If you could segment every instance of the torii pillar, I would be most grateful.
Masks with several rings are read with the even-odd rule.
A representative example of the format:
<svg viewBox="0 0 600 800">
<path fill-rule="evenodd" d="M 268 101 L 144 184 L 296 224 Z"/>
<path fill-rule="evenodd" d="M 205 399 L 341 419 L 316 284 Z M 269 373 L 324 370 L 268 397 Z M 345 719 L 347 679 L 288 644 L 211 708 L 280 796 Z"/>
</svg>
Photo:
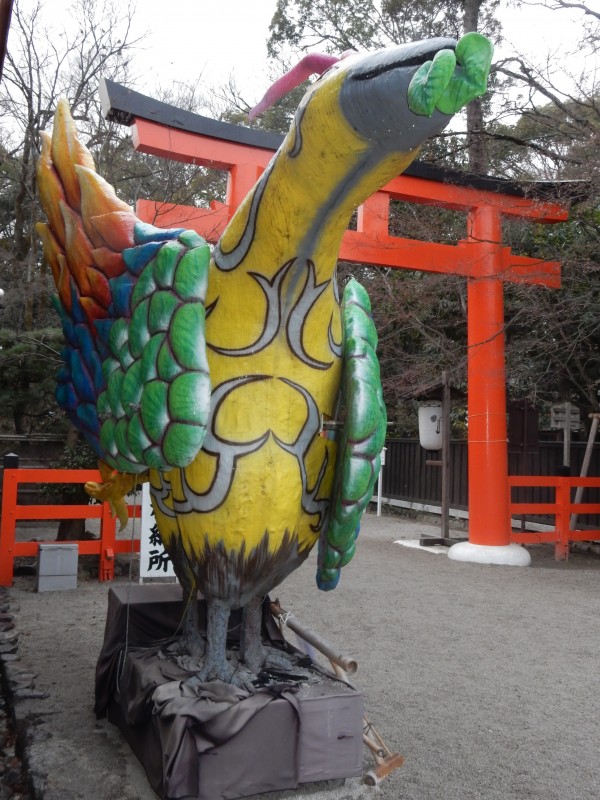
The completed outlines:
<svg viewBox="0 0 600 800">
<path fill-rule="evenodd" d="M 357 211 L 357 229 L 345 232 L 339 258 L 369 266 L 412 269 L 465 276 L 468 286 L 468 397 L 469 541 L 453 544 L 448 553 L 453 560 L 526 566 L 530 563 L 530 555 L 521 545 L 511 544 L 511 529 L 507 441 L 503 284 L 507 281 L 557 288 L 560 284 L 560 264 L 514 254 L 502 244 L 502 217 L 553 224 L 567 220 L 568 212 L 561 204 L 530 196 L 511 181 L 459 173 L 422 164 L 415 164 L 372 196 Z M 108 118 L 132 126 L 135 149 L 161 157 L 228 171 L 227 203 L 212 203 L 209 209 L 144 200 L 138 202 L 136 210 L 138 217 L 161 227 L 187 227 L 195 230 L 211 242 L 216 242 L 238 206 L 270 160 L 283 137 L 261 131 L 228 124 L 186 112 L 131 91 L 107 80 L 99 85 L 103 111 Z M 467 216 L 467 238 L 455 245 L 419 241 L 389 235 L 389 206 L 391 199 L 464 211 Z"/>
<path fill-rule="evenodd" d="M 508 468 L 503 284 L 502 277 L 502 216 L 500 210 L 492 206 L 479 206 L 468 213 L 468 240 L 478 244 L 480 259 L 478 277 L 468 279 L 468 463 L 469 485 L 469 541 L 455 544 L 448 551 L 449 558 L 462 561 L 527 566 L 531 563 L 529 551 L 511 541 L 510 495 L 507 482 Z"/>
</svg>

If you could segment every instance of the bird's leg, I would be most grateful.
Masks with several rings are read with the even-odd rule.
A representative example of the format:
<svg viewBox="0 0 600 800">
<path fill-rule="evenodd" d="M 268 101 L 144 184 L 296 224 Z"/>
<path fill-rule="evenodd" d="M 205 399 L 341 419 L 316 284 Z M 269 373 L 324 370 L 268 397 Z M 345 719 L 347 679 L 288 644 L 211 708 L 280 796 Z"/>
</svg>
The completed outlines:
<svg viewBox="0 0 600 800">
<path fill-rule="evenodd" d="M 203 666 L 197 676 L 200 681 L 220 680 L 226 683 L 231 683 L 235 671 L 233 666 L 226 659 L 226 644 L 227 630 L 230 610 L 228 605 L 221 601 L 207 601 L 207 624 L 206 647 Z"/>
<path fill-rule="evenodd" d="M 187 597 L 186 605 L 183 622 L 183 635 L 181 641 L 181 648 L 188 654 L 192 656 L 200 656 L 204 654 L 205 650 L 205 644 L 199 628 L 198 602 L 197 599 L 197 587 L 194 579 L 190 586 L 186 581 L 182 581 L 182 586 L 184 590 L 184 598 Z"/>
<path fill-rule="evenodd" d="M 264 667 L 272 667 L 285 670 L 293 670 L 293 663 L 279 651 L 274 648 L 268 648 L 263 645 L 261 637 L 262 617 L 262 598 L 258 596 L 251 599 L 243 609 L 240 647 L 242 658 L 247 668 L 256 674 Z"/>
<path fill-rule="evenodd" d="M 169 555 L 171 559 L 177 576 L 181 584 L 184 609 L 182 621 L 182 633 L 176 645 L 178 651 L 196 658 L 204 654 L 205 646 L 199 625 L 198 602 L 198 588 L 196 578 L 187 560 L 179 549 L 170 548 Z"/>
<path fill-rule="evenodd" d="M 266 652 L 261 639 L 262 615 L 262 598 L 258 597 L 253 597 L 243 609 L 242 616 L 242 625 L 240 639 L 240 649 L 243 661 L 250 670 L 257 672 L 261 669 L 264 663 Z"/>
</svg>

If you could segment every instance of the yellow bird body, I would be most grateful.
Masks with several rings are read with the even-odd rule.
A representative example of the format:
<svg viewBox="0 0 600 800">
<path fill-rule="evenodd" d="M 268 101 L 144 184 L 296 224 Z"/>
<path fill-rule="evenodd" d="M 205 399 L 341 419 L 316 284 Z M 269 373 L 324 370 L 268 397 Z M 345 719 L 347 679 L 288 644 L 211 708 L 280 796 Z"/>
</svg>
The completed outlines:
<svg viewBox="0 0 600 800">
<path fill-rule="evenodd" d="M 253 563 L 252 590 L 257 582 L 267 591 L 284 576 L 272 564 L 281 561 L 284 573 L 298 564 L 292 552 L 304 557 L 318 539 L 332 485 L 335 462 L 335 442 L 320 435 L 322 417 L 334 419 L 339 395 L 342 339 L 339 302 L 334 276 L 340 239 L 356 206 L 414 159 L 416 152 L 396 153 L 365 171 L 363 162 L 369 151 L 368 143 L 331 109 L 339 107 L 337 99 L 345 70 L 333 71 L 314 99 L 308 96 L 299 132 L 295 122 L 262 182 L 244 200 L 221 239 L 216 260 L 212 259 L 208 287 L 206 333 L 212 389 L 231 384 L 235 386 L 212 416 L 215 452 L 207 444 L 188 468 L 166 474 L 151 473 L 151 482 L 161 496 L 168 485 L 169 494 L 154 508 L 166 546 L 179 537 L 190 562 L 202 561 L 223 546 L 227 553 L 246 556 L 262 547 L 267 554 L 268 575 L 259 582 Z M 227 447 L 260 445 L 237 459 L 225 479 L 230 480 L 226 500 L 212 508 L 198 499 L 198 510 L 181 513 L 188 497 L 206 498 L 214 484 Z M 276 302 L 280 303 L 277 334 L 263 347 L 259 347 L 271 308 L 263 287 L 276 281 L 281 276 Z M 280 445 L 297 442 L 309 420 L 308 396 L 317 413 L 307 450 L 294 455 Z M 296 341 L 291 346 L 288 322 L 303 300 L 310 308 L 295 321 Z M 233 253 L 243 248 L 234 269 L 218 269 L 220 255 Z M 254 233 L 246 249 L 239 246 L 249 227 Z M 311 514 L 302 501 L 307 492 L 313 494 Z M 347 187 L 352 176 L 362 170 L 361 180 Z M 336 187 L 348 188 L 331 204 Z M 307 247 L 306 235 L 315 228 L 318 232 Z M 260 202 L 255 209 L 256 193 L 260 192 Z M 303 143 L 295 155 L 299 137 Z M 311 303 L 311 291 L 319 296 Z"/>
<path fill-rule="evenodd" d="M 201 677 L 231 679 L 232 669 L 225 661 L 225 629 L 230 608 L 245 607 L 242 659 L 254 671 L 266 660 L 256 636 L 261 598 L 304 560 L 319 539 L 319 587 L 334 588 L 341 567 L 353 556 L 358 519 L 371 495 L 385 430 L 385 413 L 375 352 L 376 338 L 364 290 L 346 286 L 342 311 L 335 276 L 338 248 L 353 211 L 367 197 L 408 166 L 426 137 L 443 129 L 460 106 L 484 90 L 492 50 L 484 38 L 471 33 L 460 41 L 439 39 L 343 59 L 326 72 L 306 93 L 281 148 L 236 212 L 208 262 L 208 249 L 196 234 L 143 226 L 94 172 L 63 107 L 52 144 L 45 142 L 39 170 L 51 224 L 39 227 L 59 291 L 58 306 L 69 345 L 57 397 L 115 469 L 136 474 L 148 468 L 158 529 L 187 593 L 199 589 L 208 602 L 208 648 Z M 337 419 L 342 398 L 345 404 L 345 431 L 334 440 L 323 435 L 323 420 Z"/>
</svg>

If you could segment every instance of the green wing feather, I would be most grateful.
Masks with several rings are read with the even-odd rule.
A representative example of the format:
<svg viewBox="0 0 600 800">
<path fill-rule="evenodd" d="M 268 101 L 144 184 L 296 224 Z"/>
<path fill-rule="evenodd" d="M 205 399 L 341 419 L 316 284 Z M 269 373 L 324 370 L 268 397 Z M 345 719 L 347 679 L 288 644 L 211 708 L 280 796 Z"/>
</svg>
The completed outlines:
<svg viewBox="0 0 600 800">
<path fill-rule="evenodd" d="M 317 584 L 321 590 L 332 590 L 338 583 L 340 571 L 353 557 L 362 514 L 370 500 L 381 466 L 380 455 L 385 439 L 387 420 L 381 385 L 379 363 L 376 355 L 377 335 L 371 316 L 371 307 L 367 292 L 357 281 L 351 280 L 345 288 L 342 306 L 342 317 L 344 344 L 341 398 L 346 410 L 346 419 L 338 443 L 338 452 L 329 519 L 319 541 Z"/>
<path fill-rule="evenodd" d="M 98 410 L 101 422 L 100 444 L 108 462 L 120 471 L 135 472 L 148 468 L 166 469 L 188 465 L 200 449 L 204 440 L 210 405 L 211 388 L 205 342 L 205 300 L 210 258 L 209 246 L 195 232 L 185 231 L 172 240 L 164 243 L 141 271 L 130 297 L 130 316 L 122 317 L 112 324 L 108 341 L 111 356 L 102 363 L 107 388 L 98 397 Z M 123 252 L 126 262 L 133 263 L 143 245 Z"/>
</svg>

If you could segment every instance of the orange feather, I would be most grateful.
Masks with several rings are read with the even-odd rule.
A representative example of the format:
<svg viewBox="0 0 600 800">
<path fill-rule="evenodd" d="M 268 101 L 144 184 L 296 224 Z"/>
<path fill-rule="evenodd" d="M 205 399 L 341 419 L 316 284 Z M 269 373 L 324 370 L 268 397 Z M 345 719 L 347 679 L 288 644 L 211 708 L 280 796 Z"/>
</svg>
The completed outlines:
<svg viewBox="0 0 600 800">
<path fill-rule="evenodd" d="M 66 234 L 66 254 L 69 270 L 75 281 L 81 294 L 90 295 L 90 285 L 86 267 L 93 265 L 92 246 L 84 231 L 81 219 L 71 208 L 62 202 L 60 206 L 65 224 Z"/>
<path fill-rule="evenodd" d="M 36 229 L 42 241 L 43 246 L 44 256 L 51 268 L 53 275 L 55 284 L 58 285 L 60 276 L 60 266 L 57 255 L 62 254 L 64 257 L 64 252 L 56 240 L 49 225 L 42 223 L 36 223 Z"/>
<path fill-rule="evenodd" d="M 64 246 L 65 238 L 65 230 L 64 223 L 59 206 L 60 201 L 65 201 L 65 195 L 58 175 L 52 164 L 51 155 L 51 138 L 49 134 L 41 131 L 42 148 L 37 165 L 37 178 L 41 203 L 46 213 L 52 230 L 62 246 Z"/>
<path fill-rule="evenodd" d="M 70 114 L 67 99 L 61 98 L 58 102 L 55 114 L 51 151 L 52 161 L 59 175 L 62 182 L 67 203 L 78 212 L 81 206 L 81 192 L 76 172 L 77 164 L 90 169 L 95 169 L 92 156 L 84 145 L 79 142 L 75 125 Z"/>
<path fill-rule="evenodd" d="M 86 232 L 96 247 L 102 246 L 106 244 L 103 238 L 95 228 L 91 220 L 96 217 L 115 212 L 127 212 L 133 215 L 132 209 L 117 197 L 112 187 L 92 169 L 76 165 L 75 169 L 78 176 L 81 190 L 81 212 Z"/>
</svg>

